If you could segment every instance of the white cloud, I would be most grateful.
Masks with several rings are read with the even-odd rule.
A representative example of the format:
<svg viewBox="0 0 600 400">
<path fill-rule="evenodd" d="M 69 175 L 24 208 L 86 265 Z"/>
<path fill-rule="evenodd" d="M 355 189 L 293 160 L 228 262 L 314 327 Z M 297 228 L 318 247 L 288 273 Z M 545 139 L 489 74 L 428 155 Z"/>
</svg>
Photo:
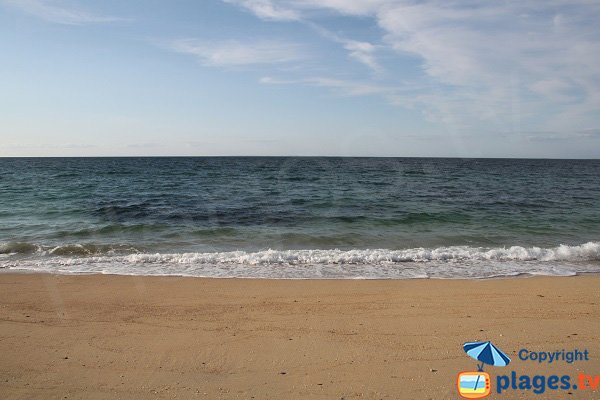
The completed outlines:
<svg viewBox="0 0 600 400">
<path fill-rule="evenodd" d="M 110 16 L 97 15 L 87 11 L 71 6 L 66 5 L 64 1 L 40 0 L 2 0 L 2 3 L 26 13 L 32 15 L 50 22 L 68 25 L 81 25 L 103 23 L 110 23 L 128 21 L 128 19 Z"/>
<path fill-rule="evenodd" d="M 381 10 L 381 8 L 390 4 L 398 3 L 398 1 L 392 0 L 222 0 L 222 1 L 238 5 L 245 8 L 261 18 L 277 20 L 297 20 L 305 18 L 308 11 L 323 9 L 328 10 L 345 15 L 360 16 L 366 16 Z"/>
<path fill-rule="evenodd" d="M 381 72 L 382 68 L 379 64 L 376 59 L 375 54 L 377 47 L 369 42 L 364 42 L 352 40 L 347 40 L 344 45 L 344 48 L 349 51 L 350 56 L 371 69 L 376 72 Z"/>
<path fill-rule="evenodd" d="M 259 83 L 269 85 L 286 85 L 302 83 L 301 81 L 289 79 L 281 79 L 268 76 L 267 76 L 259 78 Z"/>
<path fill-rule="evenodd" d="M 412 54 L 420 58 L 425 75 L 434 82 L 450 89 L 430 96 L 423 104 L 440 114 L 453 117 L 457 126 L 478 119 L 504 125 L 507 117 L 524 119 L 547 112 L 548 107 L 557 107 L 557 114 L 547 123 L 555 128 L 558 123 L 566 129 L 572 122 L 567 114 L 589 108 L 588 101 L 600 105 L 595 99 L 600 90 L 600 74 L 597 66 L 600 59 L 598 49 L 599 31 L 594 22 L 600 14 L 599 3 L 558 1 L 546 3 L 545 7 L 534 1 L 477 4 L 450 2 L 427 1 L 422 3 L 406 5 L 398 3 L 377 12 L 374 17 L 386 33 L 385 41 L 402 54 Z M 580 113 L 579 117 L 594 123 L 594 119 Z M 568 108 L 561 103 L 572 101 Z"/>
<path fill-rule="evenodd" d="M 168 44 L 168 48 L 173 51 L 194 56 L 204 65 L 209 66 L 242 66 L 262 64 L 272 64 L 287 63 L 305 58 L 304 50 L 297 44 L 273 41 L 255 41 L 251 42 L 229 41 L 224 41 L 214 42 L 197 39 L 179 39 Z"/>
<path fill-rule="evenodd" d="M 310 21 L 304 22 L 312 29 L 325 38 L 334 42 L 341 44 L 349 53 L 349 56 L 368 67 L 374 72 L 379 73 L 383 70 L 377 61 L 375 54 L 377 50 L 377 46 L 367 42 L 347 39 Z"/>
<path fill-rule="evenodd" d="M 228 3 L 236 4 L 248 10 L 258 17 L 262 19 L 278 21 L 292 21 L 303 22 L 322 36 L 328 39 L 340 44 L 349 52 L 349 56 L 368 67 L 373 71 L 378 73 L 383 70 L 376 59 L 375 54 L 377 47 L 370 43 L 362 41 L 347 39 L 324 28 L 315 23 L 305 19 L 302 15 L 301 10 L 293 7 L 311 7 L 317 5 L 309 2 L 305 4 L 301 1 L 294 2 L 290 1 L 281 1 L 277 4 L 272 0 L 222 0 Z"/>
<path fill-rule="evenodd" d="M 516 132 L 522 123 L 542 124 L 544 130 L 560 128 L 567 129 L 576 123 L 582 129 L 599 124 L 597 111 L 600 107 L 600 31 L 597 22 L 600 18 L 600 2 L 587 0 L 551 0 L 543 2 L 531 0 L 511 0 L 500 2 L 481 2 L 473 0 L 425 0 L 417 2 L 408 0 L 273 0 L 266 2 L 281 12 L 288 12 L 317 29 L 325 37 L 341 44 L 353 58 L 377 71 L 382 69 L 376 56 L 379 51 L 391 50 L 396 52 L 394 65 L 406 65 L 417 62 L 421 64 L 421 77 L 411 77 L 424 88 L 418 95 L 395 94 L 391 99 L 395 104 L 419 109 L 430 118 L 458 129 L 484 123 L 506 127 L 510 123 Z M 370 20 L 382 31 L 380 43 L 346 39 L 310 21 L 320 11 L 326 13 L 324 18 L 319 18 L 319 24 L 326 26 L 327 15 L 333 14 Z M 545 122 L 531 122 L 543 116 L 547 117 Z M 395 72 L 388 67 L 390 75 Z"/>
<path fill-rule="evenodd" d="M 259 17 L 264 19 L 284 21 L 297 20 L 300 18 L 300 14 L 293 9 L 276 5 L 270 0 L 222 0 L 228 3 L 236 4 L 247 9 Z"/>
<path fill-rule="evenodd" d="M 297 7 L 300 9 L 316 9 L 320 8 L 324 9 L 328 9 L 344 15 L 361 16 L 365 16 L 373 14 L 381 10 L 382 8 L 394 3 L 399 3 L 399 1 L 387 0 L 292 0 L 286 1 L 282 1 L 288 4 L 288 6 Z"/>
</svg>

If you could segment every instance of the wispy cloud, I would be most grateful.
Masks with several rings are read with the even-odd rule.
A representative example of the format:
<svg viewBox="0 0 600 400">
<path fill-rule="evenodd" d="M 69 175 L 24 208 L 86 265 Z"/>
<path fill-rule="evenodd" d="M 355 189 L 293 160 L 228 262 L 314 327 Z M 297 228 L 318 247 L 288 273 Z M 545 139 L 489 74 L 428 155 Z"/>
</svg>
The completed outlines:
<svg viewBox="0 0 600 400">
<path fill-rule="evenodd" d="M 410 3 L 406 0 L 286 0 L 282 0 L 291 7 L 297 7 L 304 10 L 317 9 L 329 9 L 343 15 L 356 16 L 369 16 L 382 10 L 382 8 L 392 6 L 397 4 Z"/>
<path fill-rule="evenodd" d="M 387 98 L 389 102 L 394 103 L 397 96 L 408 96 L 414 92 L 414 88 L 409 85 L 399 86 L 393 86 L 377 84 L 362 81 L 348 80 L 326 77 L 311 77 L 294 80 L 292 79 L 283 79 L 268 76 L 260 78 L 259 83 L 267 85 L 285 85 L 302 84 L 317 87 L 321 87 L 330 89 L 342 96 L 383 96 Z"/>
<path fill-rule="evenodd" d="M 525 129 L 527 124 L 542 124 L 547 129 L 575 127 L 581 129 L 597 124 L 600 104 L 600 30 L 597 26 L 600 15 L 600 3 L 586 0 L 553 0 L 541 3 L 533 0 L 494 2 L 427 0 L 417 2 L 405 0 L 266 0 L 262 2 L 284 14 L 288 13 L 317 30 L 321 35 L 342 45 L 354 59 L 375 71 L 383 69 L 376 53 L 380 51 L 395 52 L 394 65 L 421 63 L 421 74 L 411 77 L 423 87 L 419 93 L 410 95 L 381 93 L 386 98 L 403 107 L 418 108 L 431 119 L 457 129 L 484 123 L 501 126 L 512 123 L 514 130 Z M 382 33 L 378 44 L 369 41 L 349 40 L 321 26 L 326 24 L 328 18 L 318 18 L 319 25 L 312 22 L 319 11 L 349 17 L 360 17 L 362 21 L 370 20 Z M 226 0 L 243 6 L 262 18 L 255 8 L 240 0 Z M 546 121 L 539 122 L 540 115 L 552 114 Z M 396 85 L 392 78 L 388 84 Z"/>
<path fill-rule="evenodd" d="M 272 0 L 222 0 L 228 3 L 235 4 L 248 10 L 258 17 L 262 19 L 277 21 L 294 21 L 304 23 L 323 37 L 334 42 L 341 44 L 344 49 L 348 51 L 350 57 L 377 73 L 381 72 L 382 68 L 377 61 L 375 54 L 378 47 L 368 42 L 349 39 L 324 28 L 316 23 L 305 18 L 302 14 L 303 5 L 301 1 L 295 3 L 283 1 L 277 4 Z M 294 5 L 300 8 L 293 8 Z M 310 6 L 309 3 L 304 6 Z"/>
<path fill-rule="evenodd" d="M 353 96 L 382 95 L 389 95 L 394 93 L 397 89 L 395 88 L 360 82 L 345 80 L 330 78 L 317 77 L 315 78 L 307 78 L 305 82 L 314 86 L 330 88 L 339 91 L 343 94 Z"/>
<path fill-rule="evenodd" d="M 98 15 L 71 5 L 67 5 L 64 1 L 38 0 L 1 0 L 2 4 L 19 10 L 23 12 L 53 23 L 68 25 L 81 25 L 92 24 L 111 23 L 129 21 L 130 19 L 111 16 Z"/>
<path fill-rule="evenodd" d="M 259 83 L 267 85 L 290 85 L 297 84 L 305 82 L 301 80 L 287 79 L 283 79 L 267 76 L 259 78 Z"/>
<path fill-rule="evenodd" d="M 569 141 L 575 138 L 591 140 L 600 140 L 600 128 L 589 129 L 564 131 L 539 131 L 523 132 L 523 135 L 526 140 L 534 142 L 539 141 L 539 142 L 554 141 Z"/>
<path fill-rule="evenodd" d="M 176 52 L 193 56 L 199 60 L 203 65 L 210 66 L 244 66 L 260 64 L 276 64 L 287 63 L 300 60 L 307 57 L 302 47 L 296 44 L 276 41 L 208 41 L 197 39 L 180 39 L 168 43 L 167 47 L 171 50 Z"/>
<path fill-rule="evenodd" d="M 223 0 L 225 2 L 238 5 L 250 11 L 260 18 L 279 21 L 291 21 L 300 19 L 300 13 L 288 7 L 276 5 L 273 1 L 269 0 Z"/>
<path fill-rule="evenodd" d="M 329 40 L 340 44 L 349 52 L 349 56 L 368 67 L 374 72 L 378 73 L 382 72 L 383 69 L 377 61 L 375 53 L 376 53 L 378 47 L 369 42 L 348 39 L 321 26 L 310 21 L 305 21 L 306 24 L 320 35 Z"/>
<path fill-rule="evenodd" d="M 376 59 L 375 54 L 377 48 L 378 47 L 368 42 L 364 42 L 352 40 L 347 40 L 344 44 L 344 48 L 349 51 L 350 56 L 368 67 L 373 71 L 378 73 L 382 71 L 382 68 Z"/>
<path fill-rule="evenodd" d="M 600 75 L 597 68 L 589 69 L 587 65 L 600 62 L 599 33 L 593 22 L 599 15 L 600 7 L 587 3 L 555 1 L 544 8 L 532 1 L 482 4 L 475 7 L 466 4 L 430 1 L 416 4 L 396 4 L 376 12 L 377 23 L 386 31 L 385 41 L 401 54 L 413 54 L 421 59 L 424 73 L 433 82 L 447 89 L 430 95 L 429 104 L 441 114 L 452 115 L 456 121 L 485 119 L 502 125 L 508 115 L 513 116 L 519 113 L 522 118 L 538 114 L 549 107 L 558 107 L 560 113 L 571 112 L 573 107 L 584 110 L 588 101 L 600 106 L 594 98 L 600 90 Z M 478 110 L 476 115 L 465 110 Z M 572 102 L 567 108 L 564 102 Z M 555 118 L 553 126 L 560 122 Z"/>
</svg>

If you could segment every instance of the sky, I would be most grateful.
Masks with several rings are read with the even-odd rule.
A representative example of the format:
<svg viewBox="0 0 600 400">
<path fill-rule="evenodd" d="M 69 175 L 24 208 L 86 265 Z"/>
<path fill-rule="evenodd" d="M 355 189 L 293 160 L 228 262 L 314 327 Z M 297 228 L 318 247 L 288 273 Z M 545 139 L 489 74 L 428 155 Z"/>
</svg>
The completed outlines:
<svg viewBox="0 0 600 400">
<path fill-rule="evenodd" d="M 259 155 L 600 158 L 600 2 L 596 0 L 420 0 L 0 0 L 0 156 L 164 156 Z"/>
</svg>

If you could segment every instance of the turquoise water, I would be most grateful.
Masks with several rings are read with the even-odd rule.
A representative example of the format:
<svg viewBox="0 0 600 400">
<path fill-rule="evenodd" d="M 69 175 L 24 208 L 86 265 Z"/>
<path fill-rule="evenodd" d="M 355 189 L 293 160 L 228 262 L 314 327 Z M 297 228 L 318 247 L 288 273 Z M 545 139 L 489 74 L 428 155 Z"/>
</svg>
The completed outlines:
<svg viewBox="0 0 600 400">
<path fill-rule="evenodd" d="M 0 159 L 0 267 L 6 270 L 32 270 L 58 272 L 302 278 L 366 278 L 459 277 L 478 278 L 527 274 L 567 275 L 600 270 L 600 160 L 429 159 L 425 158 L 228 158 L 46 158 Z"/>
</svg>

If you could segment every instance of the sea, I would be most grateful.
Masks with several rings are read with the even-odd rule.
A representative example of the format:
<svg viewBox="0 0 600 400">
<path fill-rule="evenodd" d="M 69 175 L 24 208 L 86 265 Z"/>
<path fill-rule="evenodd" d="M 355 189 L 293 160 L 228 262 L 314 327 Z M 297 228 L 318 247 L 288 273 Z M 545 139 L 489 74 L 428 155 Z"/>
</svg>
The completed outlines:
<svg viewBox="0 0 600 400">
<path fill-rule="evenodd" d="M 276 157 L 138 157 L 134 158 L 0 158 L 0 272 L 40 272 L 66 274 L 102 274 L 295 279 L 408 279 L 415 278 L 478 279 L 541 275 L 564 276 L 600 272 L 600 160 Z"/>
</svg>

